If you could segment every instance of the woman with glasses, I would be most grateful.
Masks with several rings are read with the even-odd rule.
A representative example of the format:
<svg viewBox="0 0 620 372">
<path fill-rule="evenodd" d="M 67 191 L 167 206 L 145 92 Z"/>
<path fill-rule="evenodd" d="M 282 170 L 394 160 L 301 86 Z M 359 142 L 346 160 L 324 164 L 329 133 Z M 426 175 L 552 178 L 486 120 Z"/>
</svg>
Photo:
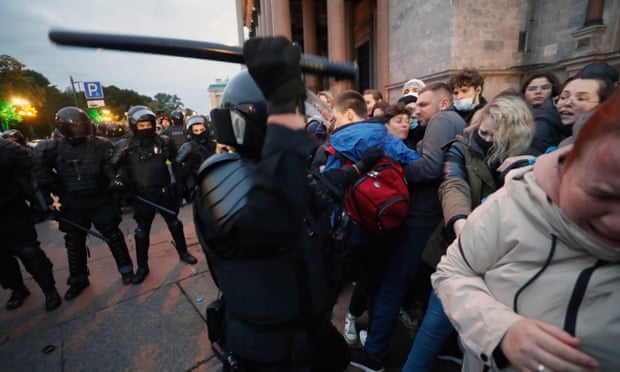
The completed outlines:
<svg viewBox="0 0 620 372">
<path fill-rule="evenodd" d="M 556 146 L 564 138 L 570 135 L 570 131 L 562 125 L 559 115 L 553 103 L 553 98 L 558 96 L 561 90 L 561 86 L 556 76 L 550 72 L 539 72 L 529 76 L 522 82 L 520 91 L 524 99 L 531 105 L 536 125 L 536 133 L 529 148 L 526 152 L 527 154 L 537 156 L 545 152 L 548 148 Z"/>
<path fill-rule="evenodd" d="M 560 116 L 562 124 L 570 129 L 583 114 L 596 108 L 613 94 L 613 84 L 601 76 L 588 73 L 584 73 L 567 80 L 560 95 L 556 98 L 556 106 Z"/>
</svg>

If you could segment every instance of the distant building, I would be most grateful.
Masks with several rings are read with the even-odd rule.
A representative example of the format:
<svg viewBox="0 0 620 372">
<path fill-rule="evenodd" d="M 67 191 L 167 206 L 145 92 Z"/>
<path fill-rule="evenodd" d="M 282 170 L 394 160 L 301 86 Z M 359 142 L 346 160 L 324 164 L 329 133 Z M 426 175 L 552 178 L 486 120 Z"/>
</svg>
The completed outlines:
<svg viewBox="0 0 620 372">
<path fill-rule="evenodd" d="M 239 17 L 251 36 L 283 35 L 302 45 L 305 53 L 325 56 L 336 61 L 356 61 L 360 71 L 356 87 L 350 82 L 339 82 L 310 76 L 306 77 L 306 84 L 314 91 L 330 88 L 334 94 L 351 87 L 355 89 L 378 88 L 394 102 L 398 97 L 404 82 L 415 77 L 429 82 L 446 81 L 452 72 L 467 68 L 476 68 L 485 78 L 485 96 L 490 97 L 507 88 L 516 88 L 523 75 L 548 69 L 564 80 L 592 61 L 604 61 L 620 69 L 620 0 L 407 0 L 237 0 Z"/>
<path fill-rule="evenodd" d="M 209 85 L 207 89 L 209 93 L 209 102 L 211 109 L 217 108 L 220 106 L 221 98 L 223 92 L 228 82 L 228 79 L 224 80 L 220 79 L 216 79 L 216 82 Z"/>
</svg>

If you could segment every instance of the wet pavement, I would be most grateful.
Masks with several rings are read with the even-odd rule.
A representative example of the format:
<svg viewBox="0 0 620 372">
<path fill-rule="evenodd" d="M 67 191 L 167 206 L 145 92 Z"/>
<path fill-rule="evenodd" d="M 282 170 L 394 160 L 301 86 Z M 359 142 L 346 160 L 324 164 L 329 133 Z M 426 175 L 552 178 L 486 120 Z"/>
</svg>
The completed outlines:
<svg viewBox="0 0 620 372">
<path fill-rule="evenodd" d="M 110 251 L 105 243 L 93 237 L 88 237 L 90 285 L 80 296 L 71 301 L 65 301 L 58 309 L 45 313 L 44 296 L 29 274 L 22 268 L 26 284 L 32 293 L 19 309 L 8 311 L 3 308 L 10 295 L 10 290 L 0 290 L 0 371 L 218 371 L 222 367 L 211 351 L 204 315 L 207 305 L 218 296 L 194 230 L 191 204 L 181 208 L 179 217 L 183 223 L 189 252 L 198 258 L 197 265 L 188 265 L 180 261 L 164 221 L 158 214 L 152 226 L 149 259 L 150 273 L 141 285 L 123 285 Z M 58 229 L 56 221 L 44 221 L 35 225 L 43 248 L 53 263 L 58 292 L 63 296 L 67 288 L 68 267 L 63 235 Z M 392 341 L 392 351 L 385 371 L 399 371 L 405 360 L 412 340 L 410 331 L 400 321 Z M 334 323 L 341 332 L 351 290 L 350 286 L 344 290 L 334 309 Z M 135 224 L 130 212 L 124 214 L 121 229 L 125 235 L 131 256 L 135 263 L 135 246 L 133 240 Z M 447 371 L 456 369 L 452 367 L 436 369 Z M 352 366 L 346 371 L 356 371 Z"/>
</svg>

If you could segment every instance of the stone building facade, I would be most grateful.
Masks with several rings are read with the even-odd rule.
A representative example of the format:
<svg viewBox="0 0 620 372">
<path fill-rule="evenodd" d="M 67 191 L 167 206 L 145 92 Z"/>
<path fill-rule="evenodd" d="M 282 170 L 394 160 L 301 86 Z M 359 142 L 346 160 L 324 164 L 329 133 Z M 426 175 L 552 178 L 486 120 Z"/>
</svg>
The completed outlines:
<svg viewBox="0 0 620 372">
<path fill-rule="evenodd" d="M 371 87 L 380 89 L 392 101 L 397 100 L 404 82 L 414 77 L 430 82 L 447 80 L 451 74 L 464 68 L 476 68 L 485 78 L 484 96 L 490 98 L 502 90 L 518 88 L 519 81 L 529 73 L 547 70 L 554 72 L 562 81 L 592 61 L 605 61 L 620 69 L 620 0 L 241 0 L 239 10 L 250 35 L 258 36 L 282 34 L 301 44 L 305 53 L 323 55 L 335 61 L 356 61 L 360 68 L 360 79 L 355 84 L 308 77 L 307 82 L 312 90 L 331 89 L 335 94 L 344 89 L 352 88 L 360 90 Z"/>
</svg>

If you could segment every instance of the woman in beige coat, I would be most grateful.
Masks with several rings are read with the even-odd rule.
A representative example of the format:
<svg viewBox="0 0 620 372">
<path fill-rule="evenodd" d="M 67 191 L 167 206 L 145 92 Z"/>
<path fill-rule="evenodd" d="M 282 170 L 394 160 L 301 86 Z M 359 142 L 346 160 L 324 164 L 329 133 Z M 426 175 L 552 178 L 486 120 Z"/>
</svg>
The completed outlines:
<svg viewBox="0 0 620 372">
<path fill-rule="evenodd" d="M 602 105 L 580 132 L 575 145 L 540 157 L 534 166 L 518 169 L 509 174 L 504 188 L 494 194 L 470 215 L 460 237 L 449 248 L 432 277 L 433 285 L 448 316 L 458 332 L 466 349 L 463 371 L 481 371 L 486 368 L 532 371 L 620 371 L 620 197 L 620 94 L 613 98 Z"/>
</svg>

